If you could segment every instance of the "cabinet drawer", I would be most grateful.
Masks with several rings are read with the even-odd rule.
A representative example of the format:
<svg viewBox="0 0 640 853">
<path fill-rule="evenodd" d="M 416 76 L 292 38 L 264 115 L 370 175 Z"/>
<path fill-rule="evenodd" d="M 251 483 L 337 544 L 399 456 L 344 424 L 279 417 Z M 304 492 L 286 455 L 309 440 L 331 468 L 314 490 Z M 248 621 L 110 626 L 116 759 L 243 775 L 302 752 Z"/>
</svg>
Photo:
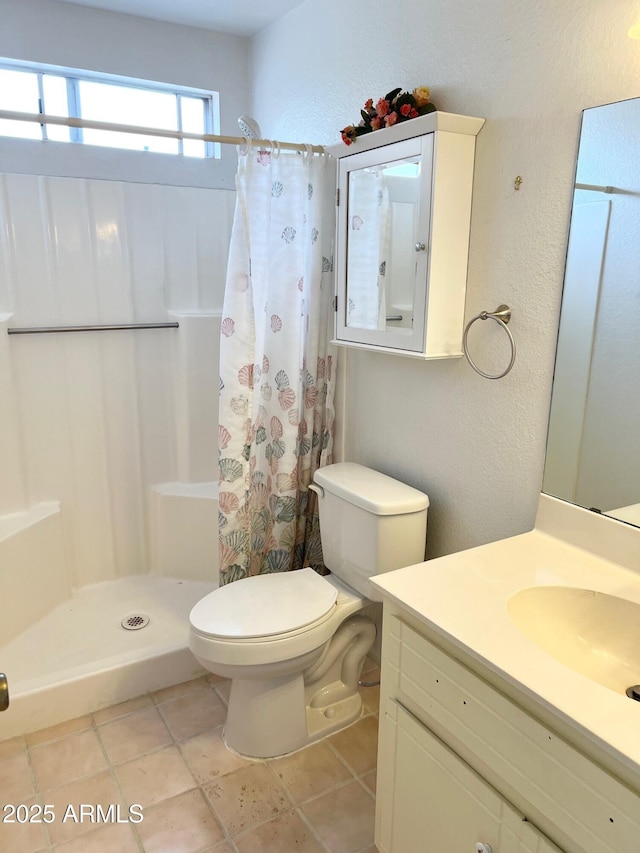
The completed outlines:
<svg viewBox="0 0 640 853">
<path fill-rule="evenodd" d="M 569 853 L 638 853 L 640 849 L 640 798 L 592 761 L 460 663 L 450 657 L 397 616 L 385 613 L 385 644 L 383 652 L 389 663 L 389 690 L 420 719 Z"/>
<path fill-rule="evenodd" d="M 389 754 L 384 755 L 383 764 L 392 764 L 385 770 L 395 777 L 392 803 L 386 823 L 377 839 L 380 849 L 389 853 L 423 853 L 427 850 L 461 853 L 475 853 L 477 841 L 490 845 L 493 853 L 561 853 L 558 849 L 529 823 L 493 788 L 431 732 L 399 704 L 390 701 L 386 723 L 394 729 L 389 742 Z"/>
</svg>

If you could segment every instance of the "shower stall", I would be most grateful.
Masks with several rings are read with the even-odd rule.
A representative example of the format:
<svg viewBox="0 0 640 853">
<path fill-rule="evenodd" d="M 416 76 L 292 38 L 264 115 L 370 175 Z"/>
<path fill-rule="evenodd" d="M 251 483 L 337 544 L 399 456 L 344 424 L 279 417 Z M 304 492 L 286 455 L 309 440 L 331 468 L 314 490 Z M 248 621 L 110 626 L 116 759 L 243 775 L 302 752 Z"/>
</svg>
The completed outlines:
<svg viewBox="0 0 640 853">
<path fill-rule="evenodd" d="M 200 671 L 186 645 L 189 609 L 217 584 L 217 454 L 220 315 L 235 193 L 224 190 L 2 173 L 0 191 L 0 668 L 8 677 L 12 705 L 0 718 L 0 739 L 43 727 L 193 676 Z M 140 326 L 98 331 L 42 331 L 46 329 L 92 325 Z"/>
</svg>

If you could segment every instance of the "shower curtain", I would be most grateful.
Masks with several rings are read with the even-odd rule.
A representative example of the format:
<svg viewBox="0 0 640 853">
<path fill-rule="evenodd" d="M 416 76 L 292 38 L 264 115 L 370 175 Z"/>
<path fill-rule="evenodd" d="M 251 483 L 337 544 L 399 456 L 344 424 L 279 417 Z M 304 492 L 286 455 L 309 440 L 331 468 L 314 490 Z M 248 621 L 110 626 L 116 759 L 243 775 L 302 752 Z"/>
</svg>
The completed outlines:
<svg viewBox="0 0 640 853">
<path fill-rule="evenodd" d="M 236 180 L 237 200 L 230 247 L 221 332 L 220 426 L 219 433 L 220 579 L 223 584 L 246 576 L 310 566 L 322 572 L 323 568 L 314 494 L 307 489 L 317 468 L 332 461 L 336 351 L 330 344 L 332 329 L 334 204 L 333 200 L 335 171 L 329 156 L 249 149 L 240 154 Z"/>
</svg>

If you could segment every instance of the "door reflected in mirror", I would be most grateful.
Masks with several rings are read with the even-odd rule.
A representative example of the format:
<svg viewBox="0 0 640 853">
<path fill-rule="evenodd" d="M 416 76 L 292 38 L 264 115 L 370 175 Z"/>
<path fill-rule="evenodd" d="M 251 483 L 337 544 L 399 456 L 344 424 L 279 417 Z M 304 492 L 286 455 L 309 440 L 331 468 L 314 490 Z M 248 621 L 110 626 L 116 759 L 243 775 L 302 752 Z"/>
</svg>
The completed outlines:
<svg viewBox="0 0 640 853">
<path fill-rule="evenodd" d="M 569 239 L 543 487 L 543 492 L 640 526 L 640 98 L 584 110 Z"/>
<path fill-rule="evenodd" d="M 386 164 L 351 170 L 348 177 L 347 294 L 347 310 L 346 325 L 353 328 L 383 330 L 392 328 L 412 330 L 416 279 L 416 254 L 421 249 L 416 247 L 419 211 L 421 158 L 416 156 Z"/>
</svg>

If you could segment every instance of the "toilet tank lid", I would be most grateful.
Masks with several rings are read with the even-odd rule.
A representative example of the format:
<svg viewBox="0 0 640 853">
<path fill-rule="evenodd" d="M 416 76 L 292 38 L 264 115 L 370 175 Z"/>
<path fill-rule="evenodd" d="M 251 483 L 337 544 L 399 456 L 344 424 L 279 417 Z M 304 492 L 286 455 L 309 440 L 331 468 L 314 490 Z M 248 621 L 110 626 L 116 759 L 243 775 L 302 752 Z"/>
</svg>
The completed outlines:
<svg viewBox="0 0 640 853">
<path fill-rule="evenodd" d="M 348 462 L 340 462 L 320 468 L 314 473 L 314 481 L 326 491 L 352 503 L 373 514 L 382 515 L 406 514 L 426 510 L 429 505 L 429 499 L 427 495 L 414 488 L 391 477 L 356 463 Z"/>
</svg>

